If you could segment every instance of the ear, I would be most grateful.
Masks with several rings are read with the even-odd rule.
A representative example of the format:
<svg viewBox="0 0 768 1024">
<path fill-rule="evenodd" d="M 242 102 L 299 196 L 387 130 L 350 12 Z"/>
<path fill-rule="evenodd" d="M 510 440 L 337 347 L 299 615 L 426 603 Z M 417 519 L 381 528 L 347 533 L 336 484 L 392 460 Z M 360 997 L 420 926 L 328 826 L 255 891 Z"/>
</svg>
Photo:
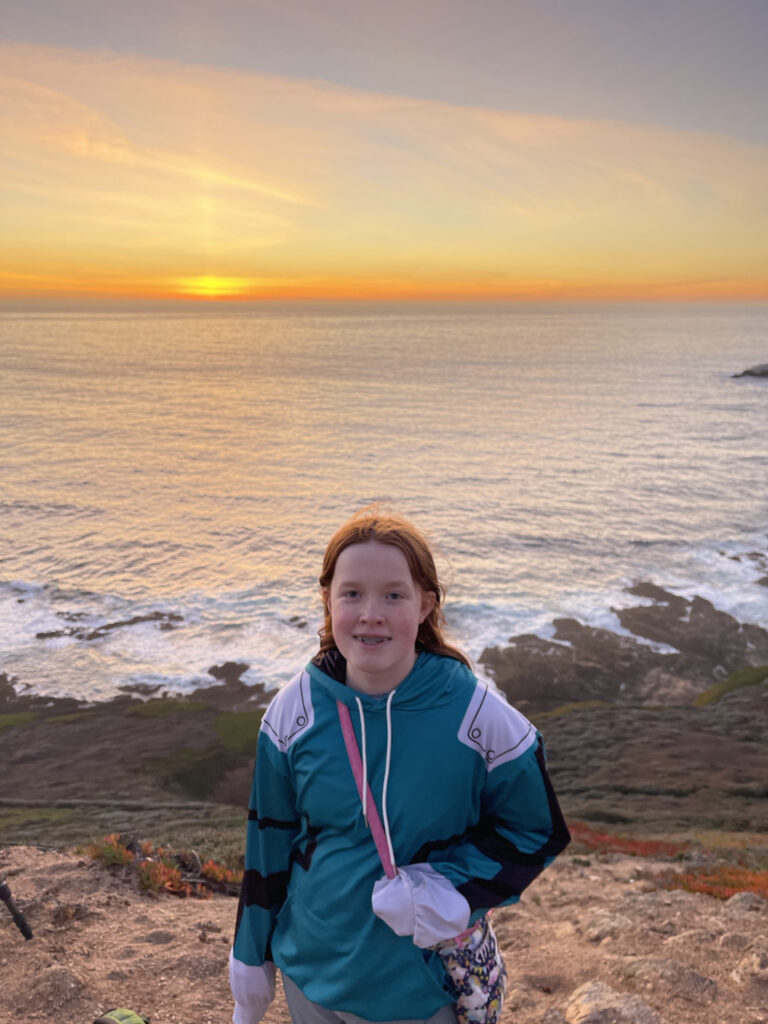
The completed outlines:
<svg viewBox="0 0 768 1024">
<path fill-rule="evenodd" d="M 423 623 L 432 611 L 435 606 L 437 598 L 436 594 L 431 591 L 422 591 L 422 598 L 419 621 L 419 624 Z"/>
<path fill-rule="evenodd" d="M 322 587 L 320 591 L 324 606 L 324 611 L 330 614 L 330 604 L 329 600 L 330 596 L 330 589 L 327 587 Z"/>
</svg>

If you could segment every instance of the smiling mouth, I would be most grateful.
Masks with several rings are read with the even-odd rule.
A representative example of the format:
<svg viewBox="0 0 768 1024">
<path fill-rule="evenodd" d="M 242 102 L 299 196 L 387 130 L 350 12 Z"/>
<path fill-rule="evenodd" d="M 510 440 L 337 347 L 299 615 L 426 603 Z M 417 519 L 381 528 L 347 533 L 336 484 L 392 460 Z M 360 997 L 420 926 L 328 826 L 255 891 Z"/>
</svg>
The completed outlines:
<svg viewBox="0 0 768 1024">
<path fill-rule="evenodd" d="M 370 646 L 374 646 L 382 644 L 389 641 L 390 637 L 380 636 L 373 636 L 357 634 L 358 635 L 353 635 L 353 639 L 360 642 L 365 645 Z"/>
</svg>

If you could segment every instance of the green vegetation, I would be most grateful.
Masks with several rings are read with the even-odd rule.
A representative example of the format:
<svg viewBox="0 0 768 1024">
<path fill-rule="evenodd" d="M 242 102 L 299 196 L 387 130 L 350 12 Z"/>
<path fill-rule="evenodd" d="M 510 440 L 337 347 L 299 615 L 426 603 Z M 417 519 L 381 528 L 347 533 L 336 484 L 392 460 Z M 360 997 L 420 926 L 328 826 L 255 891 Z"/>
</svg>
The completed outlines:
<svg viewBox="0 0 768 1024">
<path fill-rule="evenodd" d="M 203 701 L 187 700 L 163 697 L 149 700 L 145 702 L 132 704 L 124 713 L 128 715 L 156 719 L 179 713 L 196 713 L 210 709 L 210 705 Z"/>
<path fill-rule="evenodd" d="M 122 844 L 120 836 L 116 833 L 112 833 L 100 841 L 92 841 L 87 850 L 88 855 L 97 860 L 105 867 L 124 866 L 135 860 L 135 854 L 129 850 Z"/>
<path fill-rule="evenodd" d="M 693 705 L 702 707 L 718 701 L 728 693 L 746 687 L 760 684 L 768 678 L 768 664 L 739 670 L 733 673 L 725 679 L 711 687 L 698 696 Z"/>
<path fill-rule="evenodd" d="M 82 720 L 88 717 L 90 713 L 87 711 L 80 711 L 82 712 L 77 712 L 47 717 L 44 722 L 52 724 L 62 724 L 71 723 Z"/>
<path fill-rule="evenodd" d="M 0 807 L 0 835 L 22 823 L 25 826 L 48 825 L 66 821 L 72 816 L 73 812 L 70 808 L 48 807 L 37 807 L 22 806 L 18 807 Z"/>
<path fill-rule="evenodd" d="M 205 748 L 182 747 L 166 757 L 158 758 L 143 758 L 142 769 L 158 777 L 164 784 L 182 792 L 193 799 L 198 800 L 210 799 L 217 784 L 225 773 L 239 763 L 238 759 L 220 745 Z"/>
<path fill-rule="evenodd" d="M 230 711 L 218 714 L 214 722 L 214 726 L 217 734 L 226 748 L 233 753 L 255 756 L 258 734 L 263 714 L 263 710 L 234 712 Z"/>
<path fill-rule="evenodd" d="M 592 710 L 598 708 L 611 706 L 608 702 L 600 700 L 593 700 L 589 701 L 565 703 L 550 711 L 540 712 L 535 715 L 536 719 L 558 717 L 576 711 Z"/>
<path fill-rule="evenodd" d="M 27 724 L 35 720 L 37 716 L 35 712 L 31 711 L 22 712 L 0 713 L 0 731 L 7 728 L 12 728 L 18 726 Z"/>
</svg>

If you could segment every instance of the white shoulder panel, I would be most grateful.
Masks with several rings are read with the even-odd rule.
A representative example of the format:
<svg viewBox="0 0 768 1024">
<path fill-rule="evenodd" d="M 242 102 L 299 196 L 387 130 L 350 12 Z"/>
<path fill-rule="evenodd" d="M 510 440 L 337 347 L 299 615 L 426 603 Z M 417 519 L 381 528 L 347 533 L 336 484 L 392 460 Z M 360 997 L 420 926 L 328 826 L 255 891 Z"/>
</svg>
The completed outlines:
<svg viewBox="0 0 768 1024">
<path fill-rule="evenodd" d="M 273 699 L 262 720 L 261 729 L 281 751 L 285 752 L 303 733 L 310 729 L 314 722 L 314 711 L 311 698 L 309 673 L 303 671 L 293 678 Z"/>
<path fill-rule="evenodd" d="M 458 739 L 483 757 L 489 772 L 495 768 L 520 756 L 532 746 L 536 738 L 535 728 L 522 714 L 506 702 L 505 698 L 486 681 L 479 679 L 476 688 L 458 732 Z"/>
</svg>

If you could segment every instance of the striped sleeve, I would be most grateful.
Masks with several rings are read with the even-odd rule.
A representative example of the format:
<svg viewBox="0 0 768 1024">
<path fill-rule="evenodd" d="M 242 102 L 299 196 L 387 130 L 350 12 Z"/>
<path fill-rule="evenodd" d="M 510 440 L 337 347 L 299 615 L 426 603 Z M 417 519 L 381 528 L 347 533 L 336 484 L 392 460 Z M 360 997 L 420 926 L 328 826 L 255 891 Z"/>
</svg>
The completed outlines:
<svg viewBox="0 0 768 1024">
<path fill-rule="evenodd" d="M 479 823 L 450 845 L 442 843 L 443 849 L 424 850 L 428 864 L 448 879 L 469 904 L 472 922 L 477 920 L 488 908 L 515 903 L 522 892 L 569 843 L 570 836 L 547 771 L 542 738 L 524 717 L 501 698 L 479 687 L 462 726 L 459 739 L 476 750 L 486 763 L 486 775 Z"/>
<path fill-rule="evenodd" d="M 244 875 L 237 915 L 233 955 L 242 964 L 259 965 L 270 959 L 270 940 L 276 917 L 285 900 L 291 865 L 292 847 L 301 827 L 295 808 L 295 797 L 288 756 L 273 742 L 263 725 L 259 738 L 253 784 L 249 806 Z"/>
</svg>

